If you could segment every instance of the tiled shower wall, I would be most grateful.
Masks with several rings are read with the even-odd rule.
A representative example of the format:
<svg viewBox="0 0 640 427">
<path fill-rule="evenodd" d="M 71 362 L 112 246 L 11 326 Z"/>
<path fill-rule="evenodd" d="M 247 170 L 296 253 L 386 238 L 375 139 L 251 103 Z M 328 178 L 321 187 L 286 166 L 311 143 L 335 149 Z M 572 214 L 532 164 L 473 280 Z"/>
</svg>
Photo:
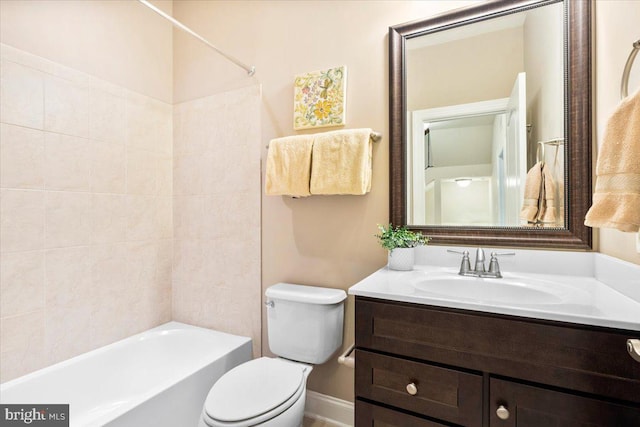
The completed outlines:
<svg viewBox="0 0 640 427">
<path fill-rule="evenodd" d="M 174 105 L 174 202 L 173 206 L 174 226 L 173 320 L 252 337 L 254 355 L 260 355 L 261 330 L 260 243 L 261 234 L 260 185 L 260 86 L 256 85 Z"/>
<path fill-rule="evenodd" d="M 0 346 L 1 382 L 171 320 L 172 210 L 172 106 L 9 47 L 1 45 L 0 170 L 0 269 L 1 273 Z"/>
</svg>

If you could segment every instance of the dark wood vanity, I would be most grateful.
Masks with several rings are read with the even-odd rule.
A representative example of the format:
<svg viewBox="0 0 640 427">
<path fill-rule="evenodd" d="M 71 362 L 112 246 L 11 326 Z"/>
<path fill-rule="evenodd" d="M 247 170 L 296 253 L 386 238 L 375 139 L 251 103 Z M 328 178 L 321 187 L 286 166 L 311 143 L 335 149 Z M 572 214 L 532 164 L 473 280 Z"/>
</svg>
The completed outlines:
<svg viewBox="0 0 640 427">
<path fill-rule="evenodd" d="M 412 427 L 453 426 L 486 427 L 575 427 L 579 426 L 640 427 L 640 364 L 626 353 L 626 339 L 639 337 L 640 332 L 477 312 L 356 296 L 356 334 L 355 411 L 356 427 Z"/>
</svg>

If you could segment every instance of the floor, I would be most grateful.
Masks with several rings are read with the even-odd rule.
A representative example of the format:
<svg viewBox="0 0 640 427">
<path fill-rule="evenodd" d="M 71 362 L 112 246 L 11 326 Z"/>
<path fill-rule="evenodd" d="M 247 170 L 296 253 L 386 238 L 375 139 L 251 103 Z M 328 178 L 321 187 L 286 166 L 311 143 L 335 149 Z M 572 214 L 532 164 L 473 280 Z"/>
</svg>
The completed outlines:
<svg viewBox="0 0 640 427">
<path fill-rule="evenodd" d="M 317 420 L 305 417 L 303 422 L 303 426 L 301 427 L 335 427 L 336 425 L 325 421 Z"/>
</svg>

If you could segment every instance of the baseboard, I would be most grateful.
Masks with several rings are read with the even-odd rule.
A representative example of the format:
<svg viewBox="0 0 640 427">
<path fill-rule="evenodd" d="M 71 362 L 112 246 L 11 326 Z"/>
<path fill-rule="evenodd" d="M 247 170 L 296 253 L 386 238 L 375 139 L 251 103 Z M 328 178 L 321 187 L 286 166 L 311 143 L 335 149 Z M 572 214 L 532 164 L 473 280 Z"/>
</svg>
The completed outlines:
<svg viewBox="0 0 640 427">
<path fill-rule="evenodd" d="M 330 396 L 307 390 L 305 412 L 305 417 L 324 421 L 338 427 L 352 427 L 354 424 L 354 403 Z"/>
</svg>

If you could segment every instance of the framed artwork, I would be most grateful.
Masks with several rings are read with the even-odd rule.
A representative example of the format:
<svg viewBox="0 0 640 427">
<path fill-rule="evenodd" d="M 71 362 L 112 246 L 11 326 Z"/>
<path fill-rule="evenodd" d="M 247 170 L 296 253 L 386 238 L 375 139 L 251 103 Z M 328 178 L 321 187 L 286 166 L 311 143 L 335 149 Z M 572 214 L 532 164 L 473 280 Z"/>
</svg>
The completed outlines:
<svg viewBox="0 0 640 427">
<path fill-rule="evenodd" d="M 345 125 L 346 109 L 346 90 L 347 70 L 346 66 L 332 68 L 303 74 L 295 76 L 294 89 L 294 130 L 322 127 L 339 126 Z"/>
</svg>

